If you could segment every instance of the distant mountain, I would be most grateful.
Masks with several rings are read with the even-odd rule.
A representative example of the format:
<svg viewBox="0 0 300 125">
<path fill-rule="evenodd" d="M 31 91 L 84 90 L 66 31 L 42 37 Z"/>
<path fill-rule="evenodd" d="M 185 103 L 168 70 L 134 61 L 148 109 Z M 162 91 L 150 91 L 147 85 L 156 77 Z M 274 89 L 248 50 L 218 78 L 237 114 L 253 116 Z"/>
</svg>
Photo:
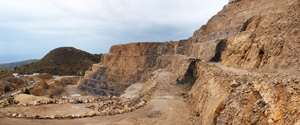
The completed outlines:
<svg viewBox="0 0 300 125">
<path fill-rule="evenodd" d="M 16 69 L 16 72 L 23 74 L 42 73 L 48 73 L 54 75 L 76 75 L 81 73 L 79 72 L 83 72 L 89 68 L 92 64 L 99 63 L 101 59 L 101 54 L 94 55 L 84 51 L 71 47 L 60 47 L 62 48 L 58 48 L 51 51 L 39 61 L 29 64 L 24 65 Z"/>
<path fill-rule="evenodd" d="M 5 63 L 0 64 L 0 68 L 15 69 L 13 68 L 18 67 L 25 64 L 32 63 L 38 61 L 38 59 L 29 59 L 31 60 L 19 61 L 19 62 Z"/>
</svg>

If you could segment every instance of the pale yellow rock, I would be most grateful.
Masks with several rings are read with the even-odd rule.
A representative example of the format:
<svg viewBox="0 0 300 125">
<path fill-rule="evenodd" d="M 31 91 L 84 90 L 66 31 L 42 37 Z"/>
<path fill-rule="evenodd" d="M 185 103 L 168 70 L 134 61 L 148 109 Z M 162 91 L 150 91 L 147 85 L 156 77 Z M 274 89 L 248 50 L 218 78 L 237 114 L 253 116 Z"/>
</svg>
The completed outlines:
<svg viewBox="0 0 300 125">
<path fill-rule="evenodd" d="M 274 118 L 273 118 L 275 122 L 276 122 L 281 119 L 282 119 L 283 115 L 282 117 L 281 111 L 277 111 L 274 116 Z"/>
</svg>

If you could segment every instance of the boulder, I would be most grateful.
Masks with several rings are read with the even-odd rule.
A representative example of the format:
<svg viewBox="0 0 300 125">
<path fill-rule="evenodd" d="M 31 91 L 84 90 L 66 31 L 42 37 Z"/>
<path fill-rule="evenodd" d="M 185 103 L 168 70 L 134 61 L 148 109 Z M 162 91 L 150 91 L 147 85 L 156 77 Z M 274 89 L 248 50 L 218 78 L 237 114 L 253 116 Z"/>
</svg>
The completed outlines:
<svg viewBox="0 0 300 125">
<path fill-rule="evenodd" d="M 124 112 L 121 108 L 118 112 L 119 114 L 123 114 Z"/>
<path fill-rule="evenodd" d="M 12 115 L 11 113 L 11 117 L 16 117 L 17 115 L 17 113 L 13 113 Z"/>
<path fill-rule="evenodd" d="M 112 109 L 107 113 L 110 115 L 115 115 L 116 113 L 114 109 Z"/>
<path fill-rule="evenodd" d="M 137 109 L 134 107 L 130 107 L 130 111 L 132 112 L 133 111 Z"/>
<path fill-rule="evenodd" d="M 36 119 L 37 117 L 37 115 L 31 115 L 30 119 L 31 118 L 32 119 Z"/>
<path fill-rule="evenodd" d="M 96 115 L 97 116 L 101 116 L 101 112 L 96 112 L 95 116 Z"/>
<path fill-rule="evenodd" d="M 59 115 L 55 115 L 55 119 L 61 119 L 61 116 Z"/>
<path fill-rule="evenodd" d="M 129 112 L 130 110 L 127 104 L 126 106 L 125 104 L 124 109 L 125 112 Z"/>
<path fill-rule="evenodd" d="M 45 119 L 51 119 L 51 116 L 47 115 L 46 117 L 45 115 Z"/>
<path fill-rule="evenodd" d="M 62 116 L 61 114 L 61 118 L 64 119 L 67 117 L 67 116 L 63 114 Z"/>
<path fill-rule="evenodd" d="M 92 117 L 96 115 L 96 113 L 92 111 L 91 110 L 88 114 L 89 117 Z"/>
<path fill-rule="evenodd" d="M 13 115 L 11 113 L 7 113 L 6 116 L 11 117 Z"/>
<path fill-rule="evenodd" d="M 101 115 L 104 116 L 108 115 L 108 112 L 106 110 L 102 110 L 104 111 L 101 111 Z"/>
<path fill-rule="evenodd" d="M 83 117 L 87 117 L 88 115 L 89 114 L 85 113 L 81 116 Z"/>
<path fill-rule="evenodd" d="M 35 117 L 38 119 L 44 119 L 44 116 L 38 115 Z"/>
</svg>

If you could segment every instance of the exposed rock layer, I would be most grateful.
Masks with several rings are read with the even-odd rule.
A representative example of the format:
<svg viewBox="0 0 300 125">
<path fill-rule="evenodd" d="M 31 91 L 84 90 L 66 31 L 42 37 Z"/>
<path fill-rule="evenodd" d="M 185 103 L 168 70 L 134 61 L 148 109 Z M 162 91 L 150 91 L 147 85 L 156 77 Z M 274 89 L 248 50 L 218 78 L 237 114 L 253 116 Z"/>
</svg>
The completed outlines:
<svg viewBox="0 0 300 125">
<path fill-rule="evenodd" d="M 99 64 L 95 64 L 86 74 L 85 79 L 79 87 L 83 89 L 104 95 L 119 95 L 129 86 L 134 83 L 143 82 L 149 77 L 150 73 L 158 69 L 168 69 L 178 73 L 176 75 L 178 83 L 183 85 L 188 89 L 192 88 L 189 93 L 190 102 L 197 115 L 197 122 L 202 124 L 293 124 L 297 122 L 299 118 L 297 114 L 300 110 L 297 106 L 299 96 L 298 91 L 299 78 L 295 74 L 299 74 L 299 44 L 300 34 L 299 30 L 300 24 L 300 0 L 240 0 L 227 5 L 216 15 L 209 20 L 208 23 L 195 32 L 193 36 L 186 40 L 181 40 L 176 42 L 154 43 L 135 43 L 113 46 L 108 54 L 103 55 L 102 60 Z M 218 63 L 208 63 L 209 61 Z M 203 61 L 194 61 L 199 59 Z"/>
<path fill-rule="evenodd" d="M 140 82 L 144 82 L 150 77 L 150 73 L 158 69 L 166 69 L 164 68 L 173 69 L 179 69 L 179 63 L 188 60 L 185 56 L 175 55 L 174 56 L 177 45 L 177 43 L 133 43 L 129 44 L 112 46 L 109 53 L 102 55 L 102 61 L 98 64 L 94 64 L 89 71 L 87 71 L 83 81 L 79 86 L 80 89 L 86 90 L 97 94 L 104 95 L 114 95 L 118 96 L 122 94 L 128 87 L 134 83 Z"/>
</svg>

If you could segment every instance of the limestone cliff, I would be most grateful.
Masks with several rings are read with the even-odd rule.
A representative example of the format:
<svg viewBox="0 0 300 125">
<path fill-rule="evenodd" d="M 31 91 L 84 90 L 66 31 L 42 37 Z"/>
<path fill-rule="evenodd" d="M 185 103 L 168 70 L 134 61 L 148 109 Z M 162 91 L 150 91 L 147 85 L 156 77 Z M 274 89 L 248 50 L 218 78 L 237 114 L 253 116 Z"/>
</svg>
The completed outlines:
<svg viewBox="0 0 300 125">
<path fill-rule="evenodd" d="M 102 55 L 102 61 L 98 64 L 94 64 L 86 74 L 83 81 L 79 86 L 79 88 L 85 90 L 98 94 L 105 96 L 108 95 L 113 95 L 118 96 L 122 94 L 125 90 L 127 88 L 134 83 L 140 82 L 144 82 L 150 78 L 150 73 L 158 69 L 163 69 L 167 68 L 172 69 L 179 69 L 178 65 L 183 61 L 188 59 L 180 56 L 174 56 L 177 47 L 177 43 L 150 43 L 144 42 L 146 43 L 133 43 L 122 45 L 118 45 L 112 46 L 109 53 Z"/>
<path fill-rule="evenodd" d="M 79 88 L 103 95 L 121 95 L 131 84 L 145 81 L 150 78 L 151 72 L 160 69 L 166 69 L 176 73 L 177 84 L 182 85 L 188 90 L 188 101 L 191 105 L 195 121 L 200 124 L 294 124 L 298 122 L 300 109 L 297 105 L 299 101 L 299 84 L 300 78 L 298 78 L 300 67 L 299 45 L 300 34 L 299 30 L 300 24 L 300 0 L 236 0 L 225 6 L 217 15 L 210 19 L 206 25 L 202 26 L 199 30 L 195 31 L 193 36 L 187 39 L 174 42 L 133 43 L 129 44 L 112 46 L 108 54 L 103 54 L 100 64 L 94 64 L 86 74 Z"/>
</svg>

